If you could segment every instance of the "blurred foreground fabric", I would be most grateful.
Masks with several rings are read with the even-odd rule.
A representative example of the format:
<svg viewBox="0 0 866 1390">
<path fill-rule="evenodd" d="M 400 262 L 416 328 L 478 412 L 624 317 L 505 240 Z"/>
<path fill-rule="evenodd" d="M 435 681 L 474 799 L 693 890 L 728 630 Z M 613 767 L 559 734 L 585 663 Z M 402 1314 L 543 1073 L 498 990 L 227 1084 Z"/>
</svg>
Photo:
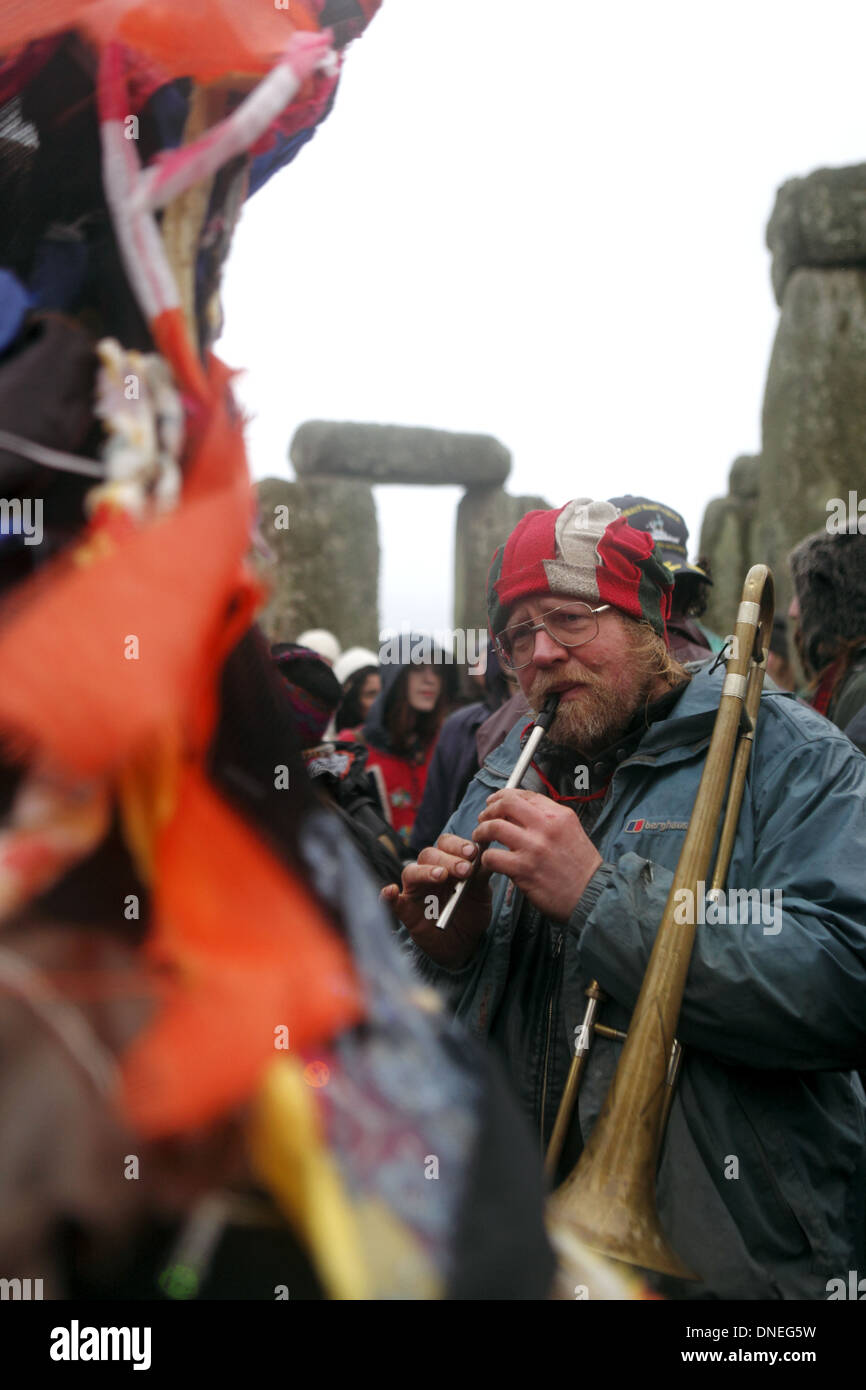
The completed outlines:
<svg viewBox="0 0 866 1390">
<path fill-rule="evenodd" d="M 489 1060 L 451 1026 L 396 953 L 391 923 L 340 824 L 319 805 L 306 776 L 286 697 L 253 624 L 264 591 L 247 564 L 253 521 L 241 418 L 231 393 L 231 372 L 210 350 L 220 330 L 219 281 L 243 200 L 296 155 L 331 109 L 347 45 L 371 20 L 379 0 L 314 0 L 267 8 L 229 0 L 195 0 L 183 6 L 110 1 L 3 7 L 0 28 L 0 468 L 5 508 L 0 542 L 0 1276 L 43 1278 L 47 1297 L 423 1298 L 545 1297 L 554 1263 L 543 1229 L 540 1168 L 529 1137 Z"/>
</svg>

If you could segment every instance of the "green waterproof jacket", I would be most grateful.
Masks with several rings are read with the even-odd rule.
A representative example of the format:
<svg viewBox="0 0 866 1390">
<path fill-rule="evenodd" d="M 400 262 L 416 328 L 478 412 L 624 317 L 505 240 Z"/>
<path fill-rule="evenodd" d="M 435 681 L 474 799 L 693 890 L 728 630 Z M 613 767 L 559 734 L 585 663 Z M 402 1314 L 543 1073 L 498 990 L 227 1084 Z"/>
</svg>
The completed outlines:
<svg viewBox="0 0 866 1390">
<path fill-rule="evenodd" d="M 658 1175 L 659 1215 L 671 1244 L 701 1279 L 700 1285 L 659 1283 L 669 1294 L 722 1298 L 826 1298 L 828 1280 L 866 1274 L 866 1098 L 854 1069 L 866 1065 L 866 760 L 831 723 L 784 692 L 764 693 L 729 876 L 724 918 L 694 902 L 698 925 L 677 1034 L 686 1049 Z M 722 672 L 703 665 L 668 716 L 651 725 L 635 750 L 619 761 L 591 837 L 605 860 L 566 922 L 544 919 L 505 876 L 494 875 L 491 924 L 474 959 L 460 971 L 443 970 L 406 939 L 421 975 L 442 990 L 454 1014 L 475 1034 L 505 1045 L 512 1082 L 545 1142 L 551 1131 L 591 978 L 596 977 L 609 997 L 602 1019 L 624 1030 L 637 997 L 692 809 L 721 693 Z M 559 1176 L 573 1165 L 597 1117 L 622 1045 L 596 1036 Z M 519 753 L 522 725 L 484 763 L 446 829 L 469 837 L 491 791 L 503 787 Z M 512 961 L 511 943 L 519 922 L 521 949 Z M 509 1008 L 498 1013 L 507 987 Z"/>
</svg>

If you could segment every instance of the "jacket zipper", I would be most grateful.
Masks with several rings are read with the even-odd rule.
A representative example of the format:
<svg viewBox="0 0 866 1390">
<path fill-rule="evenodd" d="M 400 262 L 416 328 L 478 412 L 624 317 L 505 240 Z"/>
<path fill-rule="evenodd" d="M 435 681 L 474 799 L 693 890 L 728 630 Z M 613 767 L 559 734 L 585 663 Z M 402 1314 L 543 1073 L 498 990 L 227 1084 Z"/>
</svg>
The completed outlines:
<svg viewBox="0 0 866 1390">
<path fill-rule="evenodd" d="M 540 1113 L 540 1134 L 542 1153 L 544 1149 L 544 1129 L 546 1098 L 552 1029 L 555 989 L 558 972 L 558 963 L 563 941 L 563 934 L 559 933 L 555 941 L 552 958 L 553 966 L 551 973 L 548 999 L 546 1033 Z"/>
</svg>

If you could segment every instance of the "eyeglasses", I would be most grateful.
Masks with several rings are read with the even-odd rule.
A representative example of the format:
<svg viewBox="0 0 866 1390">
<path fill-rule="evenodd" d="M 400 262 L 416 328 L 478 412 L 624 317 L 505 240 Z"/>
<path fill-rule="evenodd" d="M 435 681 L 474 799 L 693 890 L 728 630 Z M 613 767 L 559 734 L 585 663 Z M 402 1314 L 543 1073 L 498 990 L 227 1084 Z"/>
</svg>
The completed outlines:
<svg viewBox="0 0 866 1390">
<path fill-rule="evenodd" d="M 571 649 L 590 642 L 598 633 L 597 614 L 611 607 L 606 604 L 594 609 L 583 603 L 577 602 L 560 606 L 547 612 L 536 623 L 524 622 L 507 627 L 494 636 L 497 651 L 504 664 L 514 671 L 531 664 L 534 654 L 536 632 L 542 627 L 556 643 Z"/>
</svg>

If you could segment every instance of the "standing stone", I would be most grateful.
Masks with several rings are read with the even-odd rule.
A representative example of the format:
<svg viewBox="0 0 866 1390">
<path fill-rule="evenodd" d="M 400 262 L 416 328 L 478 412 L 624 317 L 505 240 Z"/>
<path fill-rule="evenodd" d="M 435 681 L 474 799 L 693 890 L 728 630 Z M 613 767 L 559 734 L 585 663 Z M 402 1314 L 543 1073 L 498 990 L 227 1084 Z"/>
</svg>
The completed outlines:
<svg viewBox="0 0 866 1390">
<path fill-rule="evenodd" d="M 781 317 L 769 369 L 763 412 L 763 459 L 756 521 L 753 530 L 752 550 L 767 558 L 777 578 L 777 611 L 785 612 L 792 594 L 786 556 L 800 539 L 827 523 L 827 504 L 833 497 L 847 498 L 850 489 L 866 497 L 866 270 L 816 270 L 800 268 L 793 273 L 786 288 Z"/>
<path fill-rule="evenodd" d="M 774 209 L 767 228 L 767 245 L 773 254 L 772 281 L 778 304 L 782 305 L 786 285 L 791 274 L 799 267 L 826 268 L 866 265 L 866 164 L 840 169 L 820 169 L 804 178 L 788 180 L 779 188 Z"/>
<path fill-rule="evenodd" d="M 261 532 L 273 555 L 273 562 L 265 567 L 267 580 L 273 587 L 271 597 L 259 620 L 270 642 L 293 640 L 306 628 L 323 627 L 333 632 L 343 646 L 358 645 L 377 648 L 379 631 L 378 602 L 379 552 L 376 509 L 371 486 L 366 483 L 341 477 L 306 477 L 294 482 L 273 478 L 265 479 L 256 486 Z M 288 508 L 288 529 L 283 525 Z"/>
<path fill-rule="evenodd" d="M 297 429 L 290 447 L 290 459 L 299 478 L 323 474 L 358 477 L 373 483 L 430 484 L 475 486 L 503 484 L 508 476 L 511 464 L 511 453 L 495 438 L 481 434 L 458 433 L 436 429 L 388 425 L 307 421 Z"/>
<path fill-rule="evenodd" d="M 709 557 L 714 584 L 708 589 L 708 602 L 703 621 L 717 633 L 726 634 L 732 631 L 745 577 L 750 566 L 760 558 L 753 554 L 752 530 L 758 506 L 761 460 L 760 456 L 742 456 L 734 461 L 729 474 L 729 496 L 710 501 L 705 511 L 700 538 L 699 555 Z"/>
<path fill-rule="evenodd" d="M 772 279 L 782 309 L 767 376 L 762 422 L 762 451 L 759 462 L 739 460 L 732 470 L 729 497 L 708 504 L 700 546 L 710 559 L 715 581 L 707 620 L 729 631 L 732 621 L 727 607 L 751 563 L 766 561 L 774 571 L 778 614 L 786 613 L 792 593 L 786 558 L 799 539 L 826 525 L 831 498 L 866 497 L 866 164 L 846 169 L 817 171 L 806 178 L 789 181 L 780 188 L 766 236 L 773 255 Z"/>
<path fill-rule="evenodd" d="M 486 583 L 490 562 L 497 547 L 503 543 L 522 516 L 533 509 L 549 509 L 550 503 L 539 497 L 512 497 L 499 487 L 472 487 L 467 490 L 458 506 L 456 527 L 454 629 L 487 628 Z"/>
</svg>

